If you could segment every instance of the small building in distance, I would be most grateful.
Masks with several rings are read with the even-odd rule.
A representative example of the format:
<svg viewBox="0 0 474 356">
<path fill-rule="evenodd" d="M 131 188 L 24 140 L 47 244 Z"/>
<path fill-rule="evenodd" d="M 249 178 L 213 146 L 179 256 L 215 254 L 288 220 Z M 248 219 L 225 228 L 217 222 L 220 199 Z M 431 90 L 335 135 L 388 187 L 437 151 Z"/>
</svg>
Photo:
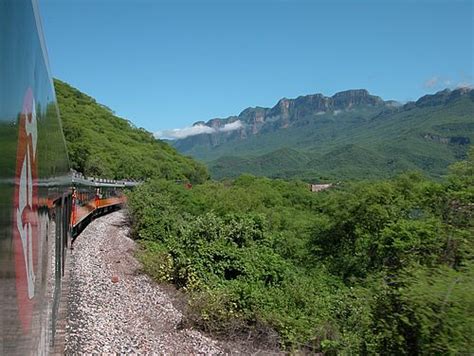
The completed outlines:
<svg viewBox="0 0 474 356">
<path fill-rule="evenodd" d="M 310 191 L 313 192 L 319 192 L 330 188 L 334 185 L 330 183 L 328 184 L 309 184 Z"/>
</svg>

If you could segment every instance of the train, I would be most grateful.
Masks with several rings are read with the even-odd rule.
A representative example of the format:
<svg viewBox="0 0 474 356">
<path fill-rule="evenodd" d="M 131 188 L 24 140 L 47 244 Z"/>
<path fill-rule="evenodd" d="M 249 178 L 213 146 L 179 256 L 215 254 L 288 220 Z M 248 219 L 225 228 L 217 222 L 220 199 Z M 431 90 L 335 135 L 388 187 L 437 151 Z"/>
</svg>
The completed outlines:
<svg viewBox="0 0 474 356">
<path fill-rule="evenodd" d="M 123 191 L 134 187 L 142 183 L 138 181 L 115 180 L 96 178 L 84 177 L 82 174 L 72 171 L 72 185 L 71 198 L 72 208 L 70 215 L 71 237 L 72 235 L 71 247 L 75 240 L 83 229 L 95 218 L 122 208 L 126 201 Z"/>
<path fill-rule="evenodd" d="M 63 286 L 68 249 L 81 232 L 94 218 L 120 208 L 125 202 L 124 190 L 135 186 L 138 182 L 87 178 L 71 170 L 48 59 L 37 0 L 0 0 L 0 204 L 0 355 L 49 354 L 55 349 L 60 301 L 65 292 Z"/>
</svg>

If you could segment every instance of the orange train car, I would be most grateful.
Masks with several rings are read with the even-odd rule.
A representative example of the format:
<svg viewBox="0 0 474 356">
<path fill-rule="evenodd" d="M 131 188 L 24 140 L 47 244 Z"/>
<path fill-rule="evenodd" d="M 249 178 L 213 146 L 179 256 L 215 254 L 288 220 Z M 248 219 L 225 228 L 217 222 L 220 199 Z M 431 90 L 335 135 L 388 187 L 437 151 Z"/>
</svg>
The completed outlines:
<svg viewBox="0 0 474 356">
<path fill-rule="evenodd" d="M 72 243 L 80 233 L 91 221 L 97 217 L 119 209 L 123 206 L 126 201 L 126 197 L 123 193 L 124 188 L 131 188 L 139 183 L 131 181 L 121 181 L 87 178 L 75 174 L 73 178 L 71 220 Z"/>
</svg>

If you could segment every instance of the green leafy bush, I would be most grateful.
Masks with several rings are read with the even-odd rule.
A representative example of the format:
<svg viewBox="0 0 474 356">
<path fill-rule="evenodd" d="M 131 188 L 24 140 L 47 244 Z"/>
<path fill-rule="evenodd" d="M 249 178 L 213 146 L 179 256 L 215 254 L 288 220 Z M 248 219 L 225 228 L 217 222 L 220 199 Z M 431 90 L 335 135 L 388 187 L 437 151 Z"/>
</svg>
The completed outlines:
<svg viewBox="0 0 474 356">
<path fill-rule="evenodd" d="M 474 204 L 471 183 L 472 155 L 470 161 L 454 166 L 452 175 L 443 183 L 429 181 L 416 174 L 407 174 L 389 181 L 340 185 L 332 190 L 314 194 L 302 183 L 243 176 L 234 181 L 208 182 L 187 189 L 181 185 L 162 180 L 151 180 L 130 193 L 129 203 L 135 235 L 145 247 L 142 258 L 146 271 L 158 280 L 171 282 L 188 293 L 191 307 L 189 322 L 210 332 L 228 337 L 235 335 L 265 335 L 276 340 L 283 349 L 312 352 L 356 354 L 437 354 L 470 352 L 473 348 L 473 221 L 472 216 Z"/>
</svg>

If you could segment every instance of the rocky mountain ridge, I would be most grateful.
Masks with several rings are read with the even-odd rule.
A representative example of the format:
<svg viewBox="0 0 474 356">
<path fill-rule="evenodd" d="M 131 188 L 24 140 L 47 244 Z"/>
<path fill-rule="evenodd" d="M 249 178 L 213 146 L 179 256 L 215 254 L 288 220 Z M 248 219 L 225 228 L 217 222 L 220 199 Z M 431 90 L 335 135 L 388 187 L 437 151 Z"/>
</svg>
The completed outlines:
<svg viewBox="0 0 474 356">
<path fill-rule="evenodd" d="M 257 134 L 259 125 L 268 121 L 271 122 L 280 121 L 284 126 L 290 122 L 295 120 L 299 117 L 310 115 L 322 115 L 323 113 L 334 112 L 338 115 L 338 111 L 347 110 L 359 105 L 380 106 L 388 105 L 392 106 L 397 102 L 391 101 L 385 101 L 379 97 L 372 95 L 365 89 L 354 89 L 340 92 L 339 92 L 330 97 L 325 96 L 322 94 L 315 94 L 300 96 L 294 99 L 283 98 L 278 101 L 276 105 L 271 108 L 259 107 L 250 107 L 245 109 L 237 116 L 232 116 L 225 118 L 215 118 L 205 122 L 200 120 L 192 125 L 205 125 L 212 128 L 219 129 L 230 123 L 240 120 L 244 124 L 252 125 L 252 132 Z"/>
<path fill-rule="evenodd" d="M 474 99 L 474 90 L 467 88 L 460 88 L 453 90 L 445 89 L 434 94 L 426 95 L 413 102 L 402 104 L 393 100 L 384 100 L 378 96 L 372 95 L 365 89 L 355 89 L 339 92 L 329 97 L 322 94 L 315 94 L 300 96 L 294 99 L 281 98 L 273 108 L 257 107 L 248 107 L 238 115 L 225 118 L 215 118 L 208 121 L 197 121 L 192 126 L 204 126 L 214 129 L 212 133 L 203 133 L 176 140 L 172 144 L 179 150 L 186 153 L 193 150 L 193 147 L 200 146 L 215 147 L 233 141 L 245 140 L 247 138 L 297 126 L 304 126 L 317 120 L 331 119 L 335 120 L 338 115 L 359 110 L 365 110 L 364 116 L 380 117 L 415 108 L 419 108 L 446 104 L 460 97 L 467 95 Z"/>
<path fill-rule="evenodd" d="M 318 94 L 299 97 L 295 99 L 282 99 L 272 108 L 247 108 L 237 116 L 195 123 L 206 127 L 208 133 L 177 140 L 172 143 L 179 151 L 207 162 L 214 178 L 231 177 L 244 172 L 275 177 L 298 177 L 313 181 L 316 176 L 353 178 L 388 177 L 409 170 L 420 170 L 434 177 L 442 176 L 449 164 L 466 156 L 469 146 L 474 140 L 474 90 L 466 88 L 446 90 L 403 104 L 393 101 L 386 101 L 363 90 L 351 90 L 328 97 Z"/>
</svg>

